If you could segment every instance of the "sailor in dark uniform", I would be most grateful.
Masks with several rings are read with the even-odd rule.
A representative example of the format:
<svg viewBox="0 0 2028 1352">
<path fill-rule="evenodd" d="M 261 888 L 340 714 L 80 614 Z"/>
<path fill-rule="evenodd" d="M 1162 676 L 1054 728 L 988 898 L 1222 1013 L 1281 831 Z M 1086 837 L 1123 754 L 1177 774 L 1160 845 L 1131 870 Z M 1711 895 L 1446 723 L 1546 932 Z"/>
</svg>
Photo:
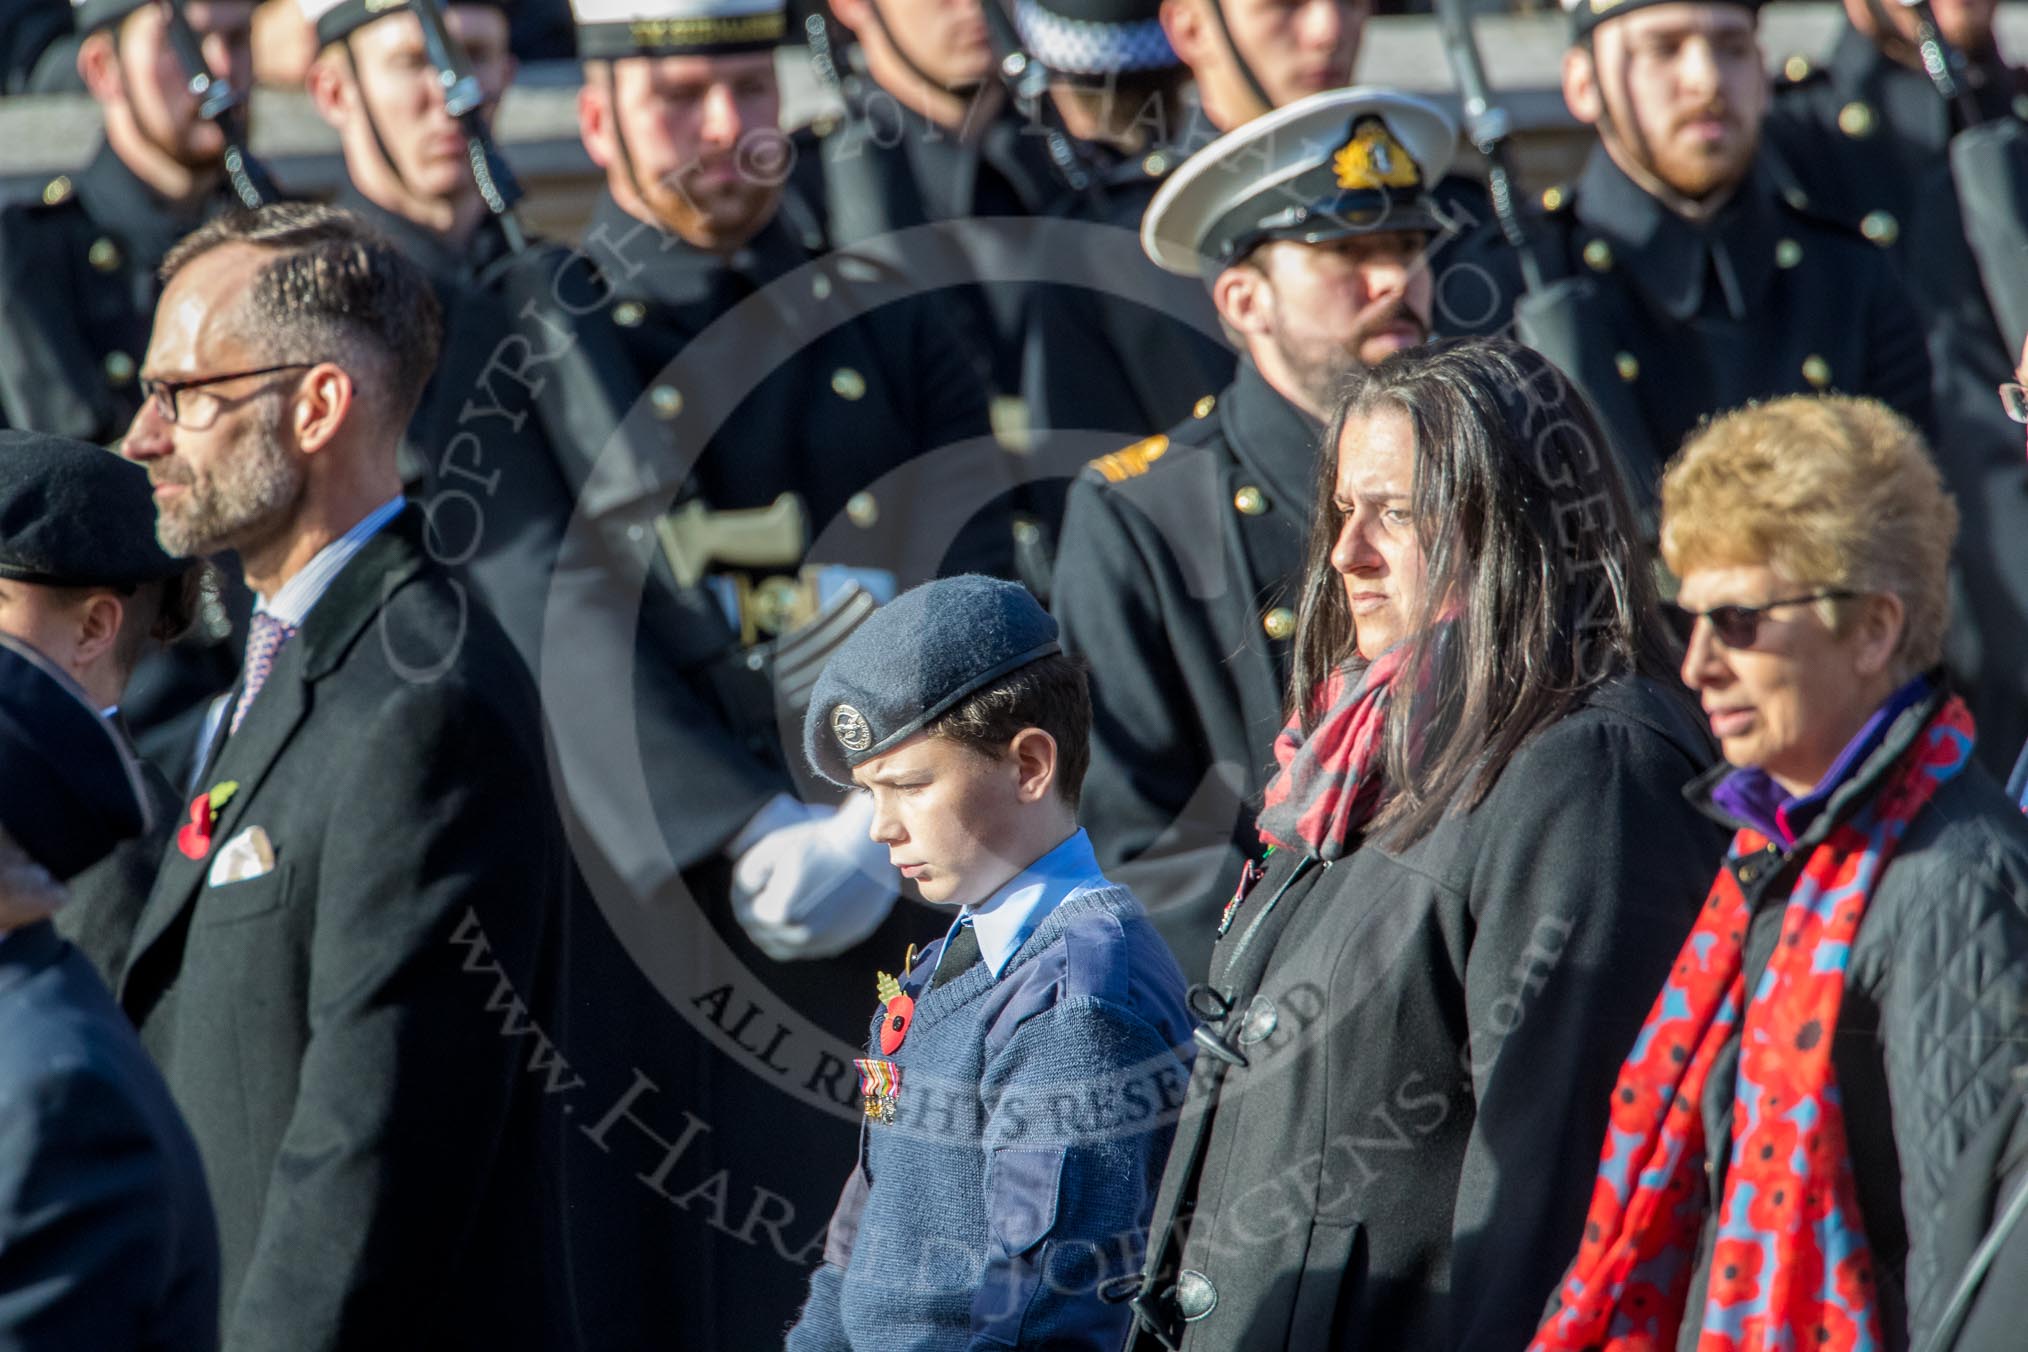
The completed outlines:
<svg viewBox="0 0 2028 1352">
<path fill-rule="evenodd" d="M 85 169 L 49 180 L 39 199 L 0 208 L 0 369 L 0 424 L 106 443 L 122 436 L 139 404 L 136 364 L 146 345 L 159 284 L 155 273 L 171 243 L 231 203 L 223 171 L 224 135 L 198 113 L 199 103 L 168 44 L 163 7 L 141 0 L 87 0 L 76 8 L 79 68 L 104 114 L 105 140 Z M 251 0 L 194 0 L 185 11 L 212 71 L 243 89 L 250 75 Z"/>
<path fill-rule="evenodd" d="M 338 132 L 347 175 L 333 202 L 364 218 L 428 273 L 448 311 L 451 288 L 470 284 L 508 252 L 506 242 L 480 193 L 469 162 L 467 137 L 445 109 L 442 83 L 427 57 L 422 28 L 405 0 L 297 0 L 305 18 L 313 23 L 320 52 L 304 83 L 318 114 Z M 509 50 L 509 4 L 504 0 L 454 0 L 443 13 L 448 33 L 462 48 L 483 93 L 485 115 L 490 118 L 515 73 L 516 63 Z"/>
<path fill-rule="evenodd" d="M 786 27 L 780 5 L 752 0 L 580 0 L 577 36 L 586 71 L 579 130 L 606 183 L 578 249 L 533 248 L 494 278 L 501 344 L 473 371 L 439 373 L 453 418 L 431 486 L 442 531 L 454 532 L 477 598 L 498 614 L 540 683 L 577 856 L 601 910 L 573 932 L 573 985 L 599 994 L 563 1036 L 574 1068 L 619 1100 L 638 1075 L 648 1083 L 602 1131 L 567 1154 L 565 1185 L 584 1214 L 602 1217 L 579 1269 L 589 1344 L 631 1345 L 645 1329 L 678 1329 L 686 1346 L 741 1348 L 776 1344 L 804 1291 L 806 1270 L 855 1142 L 851 1049 L 865 1018 L 866 974 L 941 928 L 913 903 L 896 908 L 901 879 L 866 833 L 864 812 L 792 774 L 786 749 L 824 658 L 876 604 L 943 570 L 1009 571 L 1006 520 L 967 527 L 970 509 L 1004 497 L 1012 478 L 989 432 L 978 380 L 940 319 L 889 269 L 828 247 L 821 214 L 787 182 L 774 53 Z M 734 1191 L 716 1225 L 669 1203 L 717 1179 Z M 532 511 L 531 474 L 548 477 L 559 511 Z M 775 1238 L 739 1224 L 754 1196 Z"/>
<path fill-rule="evenodd" d="M 1233 890 L 1285 707 L 1288 641 L 1295 628 L 1292 581 L 1300 568 L 1323 427 L 1346 376 L 1428 336 L 1431 281 L 1419 258 L 1442 219 L 1427 187 L 1441 178 L 1455 150 L 1456 128 L 1434 105 L 1390 91 L 1353 89 L 1311 96 L 1218 139 L 1174 174 L 1150 207 L 1141 238 L 1160 267 L 1207 276 L 1221 318 L 1247 348 L 1231 386 L 1203 397 L 1181 426 L 1098 460 L 1072 491 L 1052 600 L 1067 649 L 1091 661 L 1095 712 L 1092 765 L 1082 818 L 1108 871 L 1137 890 L 1189 975 L 1203 970 L 1220 906 Z"/>
<path fill-rule="evenodd" d="M 1914 41 L 1914 13 L 1899 3 L 1849 0 L 1847 23 L 1823 62 L 1795 55 L 1786 59 L 1766 130 L 1771 145 L 1796 173 L 1815 207 L 1863 235 L 1898 266 L 1925 324 L 1934 379 L 1937 456 L 1962 514 L 1957 557 L 1969 621 L 1950 655 L 1972 702 L 1991 771 L 2007 768 L 2006 751 L 2028 738 L 2028 549 L 2028 476 L 2018 431 L 1991 393 L 2009 379 L 2020 335 L 2003 333 L 1987 296 L 2023 287 L 2024 278 L 1982 277 L 1980 260 L 1969 245 L 1951 158 L 1952 145 L 1976 112 L 1978 123 L 2028 121 L 2028 72 L 2004 62 L 1994 41 L 1992 4 L 1976 2 L 1937 8 L 1942 35 L 1967 57 L 1957 104 L 1945 100 L 1922 69 Z"/>
<path fill-rule="evenodd" d="M 1046 597 L 1047 572 L 1070 481 L 1087 462 L 1126 441 L 1147 436 L 1186 418 L 1199 394 L 1228 384 L 1236 358 L 1201 282 L 1164 273 L 1141 254 L 1137 233 L 1147 205 L 1172 170 L 1214 134 L 1186 89 L 1188 77 L 1160 25 L 1158 0 L 1024 0 L 1014 11 L 1026 59 L 1048 70 L 1050 98 L 1081 152 L 1085 184 L 1060 196 L 1050 216 L 1063 227 L 1038 236 L 1036 248 L 1051 283 L 1030 289 L 1024 331 L 1022 392 L 1033 428 L 1029 453 L 1032 472 L 1023 542 L 1025 579 Z M 1188 149 L 1176 140 L 1187 132 L 1196 140 Z"/>
<path fill-rule="evenodd" d="M 966 355 L 987 392 L 997 432 L 1015 443 L 1030 421 L 1019 401 L 1020 328 L 1026 289 L 1017 283 L 951 285 L 948 281 L 1010 272 L 1023 256 L 1017 222 L 1044 210 L 1065 187 L 1065 168 L 1052 160 L 1051 138 L 1039 121 L 1021 115 L 995 71 L 995 54 L 980 0 L 832 0 L 831 13 L 856 41 L 849 51 L 833 40 L 837 30 L 818 27 L 813 55 L 820 78 L 843 103 L 842 115 L 819 118 L 795 171 L 802 193 L 822 211 L 830 244 L 846 248 L 929 223 L 987 222 L 985 228 L 913 243 L 910 269 L 918 276 L 936 274 L 940 296 L 967 342 Z"/>
<path fill-rule="evenodd" d="M 1580 121 L 1598 126 L 1601 136 L 1576 183 L 1550 189 L 1528 229 L 1547 289 L 1524 304 L 1520 263 L 1497 227 L 1488 225 L 1445 257 L 1437 290 L 1438 330 L 1447 334 L 1501 333 L 1531 306 L 1554 305 L 1576 351 L 1544 351 L 1578 381 L 1598 408 L 1643 512 L 1653 513 L 1662 465 L 1701 418 L 1758 398 L 1826 390 L 1878 398 L 1931 430 L 1930 369 L 1918 316 L 1894 268 L 1875 248 L 1821 209 L 1775 156 L 1758 152 L 1768 90 L 1757 37 L 1758 0 L 1623 0 L 1603 10 L 1584 2 L 1570 8 L 1573 51 L 1564 68 L 1564 98 Z"/>
</svg>

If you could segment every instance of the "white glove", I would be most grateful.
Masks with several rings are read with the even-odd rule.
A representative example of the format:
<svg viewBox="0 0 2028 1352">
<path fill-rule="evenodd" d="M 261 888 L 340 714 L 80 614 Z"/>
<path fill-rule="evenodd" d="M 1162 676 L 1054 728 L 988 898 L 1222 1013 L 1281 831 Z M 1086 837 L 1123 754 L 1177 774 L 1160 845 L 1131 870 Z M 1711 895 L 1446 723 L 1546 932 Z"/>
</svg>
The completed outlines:
<svg viewBox="0 0 2028 1352">
<path fill-rule="evenodd" d="M 790 821 L 778 798 L 755 817 L 757 824 L 766 819 L 771 827 L 749 843 L 750 831 L 741 832 L 733 871 L 732 903 L 735 916 L 758 947 L 777 961 L 823 958 L 845 951 L 871 934 L 886 917 L 899 893 L 901 878 L 889 861 L 887 848 L 868 837 L 874 809 L 870 795 L 860 791 L 836 809 L 804 807 L 802 821 Z"/>
</svg>

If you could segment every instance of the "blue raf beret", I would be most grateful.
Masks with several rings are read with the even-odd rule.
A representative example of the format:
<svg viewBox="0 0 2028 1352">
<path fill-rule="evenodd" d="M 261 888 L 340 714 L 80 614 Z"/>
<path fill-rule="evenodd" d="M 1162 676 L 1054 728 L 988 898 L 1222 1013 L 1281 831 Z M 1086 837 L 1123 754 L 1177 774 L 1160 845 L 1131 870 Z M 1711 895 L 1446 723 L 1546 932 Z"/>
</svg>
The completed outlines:
<svg viewBox="0 0 2028 1352">
<path fill-rule="evenodd" d="M 1021 667 L 1061 651 L 1056 623 L 1027 590 L 1014 583 L 979 575 L 963 575 L 917 586 L 875 612 L 832 655 L 814 686 L 804 728 L 805 755 L 816 772 L 834 784 L 850 788 L 853 769 L 901 744 L 970 696 Z"/>
<path fill-rule="evenodd" d="M 178 575 L 190 565 L 165 553 L 158 544 L 152 489 L 147 470 L 95 444 L 34 432 L 0 429 L 0 577 L 41 585 L 129 587 Z"/>
<path fill-rule="evenodd" d="M 59 668 L 27 645 L 0 636 L 0 826 L 33 859 L 59 880 L 66 880 L 106 855 L 120 840 L 143 833 L 150 825 L 148 804 L 138 763 L 117 733 Z"/>
</svg>

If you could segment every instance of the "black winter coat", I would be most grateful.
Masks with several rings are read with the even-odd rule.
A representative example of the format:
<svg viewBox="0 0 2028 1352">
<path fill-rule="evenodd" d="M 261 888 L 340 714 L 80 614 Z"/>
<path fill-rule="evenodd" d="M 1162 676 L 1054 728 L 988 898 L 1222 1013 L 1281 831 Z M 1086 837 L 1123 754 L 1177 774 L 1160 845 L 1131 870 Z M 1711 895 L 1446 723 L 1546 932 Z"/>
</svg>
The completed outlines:
<svg viewBox="0 0 2028 1352">
<path fill-rule="evenodd" d="M 1682 802 L 1681 787 L 1708 760 L 1708 745 L 1686 706 L 1653 681 L 1621 679 L 1536 735 L 1510 762 L 1485 800 L 1400 853 L 1370 843 L 1329 864 L 1283 849 L 1236 909 L 1213 957 L 1212 993 L 1196 992 L 1199 1018 L 1225 1003 L 1232 1013 L 1205 1025 L 1243 1065 L 1202 1048 L 1156 1209 L 1140 1305 L 1191 1349 L 1511 1349 L 1525 1345 L 1579 1237 L 1616 1074 L 1691 924 L 1723 845 L 1722 833 Z"/>
</svg>

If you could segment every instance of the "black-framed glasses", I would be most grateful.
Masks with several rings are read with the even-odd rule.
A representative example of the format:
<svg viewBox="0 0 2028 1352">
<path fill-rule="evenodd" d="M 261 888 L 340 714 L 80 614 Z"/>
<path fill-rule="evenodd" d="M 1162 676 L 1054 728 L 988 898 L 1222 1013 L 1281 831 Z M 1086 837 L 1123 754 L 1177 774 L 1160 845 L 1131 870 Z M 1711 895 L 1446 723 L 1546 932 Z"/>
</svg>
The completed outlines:
<svg viewBox="0 0 2028 1352">
<path fill-rule="evenodd" d="M 2016 423 L 2028 424 L 2028 386 L 2013 381 L 1998 386 L 1998 393 L 2007 416 Z"/>
<path fill-rule="evenodd" d="M 179 424 L 182 412 L 177 401 L 182 393 L 240 379 L 271 375 L 293 370 L 306 370 L 318 363 L 312 362 L 290 362 L 258 368 L 195 378 L 175 380 L 161 380 L 143 377 L 139 382 L 139 388 L 145 402 L 153 404 L 165 421 L 173 425 Z"/>
<path fill-rule="evenodd" d="M 1769 611 L 1777 608 L 1826 600 L 1849 599 L 1860 594 L 1851 590 L 1827 589 L 1805 595 L 1774 600 L 1754 606 L 1734 604 L 1722 605 L 1703 611 L 1694 611 L 1673 603 L 1668 607 L 1684 640 L 1688 641 L 1698 619 L 1707 620 L 1721 643 L 1731 649 L 1750 649 L 1756 640 L 1761 622 Z"/>
</svg>

